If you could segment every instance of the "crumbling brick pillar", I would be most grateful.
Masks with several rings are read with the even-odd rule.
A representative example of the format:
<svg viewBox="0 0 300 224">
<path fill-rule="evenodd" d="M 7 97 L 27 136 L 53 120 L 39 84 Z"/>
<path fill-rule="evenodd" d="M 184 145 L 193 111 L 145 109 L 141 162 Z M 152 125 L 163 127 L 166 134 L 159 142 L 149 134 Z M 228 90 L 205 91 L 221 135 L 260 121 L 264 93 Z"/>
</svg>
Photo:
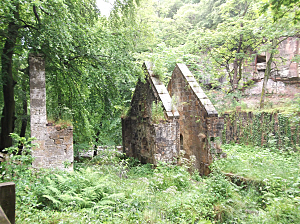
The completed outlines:
<svg viewBox="0 0 300 224">
<path fill-rule="evenodd" d="M 44 158 L 45 142 L 47 139 L 47 130 L 46 126 L 47 122 L 46 111 L 46 98 L 45 75 L 45 61 L 43 55 L 37 55 L 29 54 L 29 63 L 30 85 L 30 107 L 31 129 L 31 136 L 37 139 L 32 143 L 36 143 L 40 146 L 34 148 L 32 154 L 34 158 L 33 167 L 37 168 L 40 167 L 44 167 Z"/>
<path fill-rule="evenodd" d="M 63 128 L 59 125 L 55 126 L 47 126 L 46 101 L 45 71 L 45 61 L 42 55 L 31 55 L 29 57 L 30 90 L 31 131 L 31 136 L 37 139 L 32 143 L 38 143 L 38 146 L 33 149 L 32 154 L 34 158 L 33 165 L 34 168 L 55 168 L 67 170 L 73 170 L 73 162 L 74 158 L 73 153 L 73 127 L 71 126 Z"/>
</svg>

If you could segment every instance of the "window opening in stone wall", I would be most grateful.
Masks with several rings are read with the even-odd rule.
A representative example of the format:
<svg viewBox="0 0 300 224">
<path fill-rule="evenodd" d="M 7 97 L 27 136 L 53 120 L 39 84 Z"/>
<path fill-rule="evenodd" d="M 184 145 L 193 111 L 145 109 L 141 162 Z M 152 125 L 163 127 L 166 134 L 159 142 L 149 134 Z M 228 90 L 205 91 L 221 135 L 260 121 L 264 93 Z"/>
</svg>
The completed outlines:
<svg viewBox="0 0 300 224">
<path fill-rule="evenodd" d="M 147 143 L 147 139 L 144 137 L 142 140 L 142 149 L 146 150 L 147 152 L 148 150 Z"/>
<path fill-rule="evenodd" d="M 257 55 L 257 63 L 261 63 L 266 62 L 266 56 L 262 55 Z"/>
<path fill-rule="evenodd" d="M 184 150 L 183 145 L 183 136 L 184 135 L 180 134 L 180 150 Z"/>
<path fill-rule="evenodd" d="M 256 70 L 260 72 L 264 72 L 266 68 L 266 56 L 264 55 L 257 55 L 256 57 L 256 61 L 255 66 Z"/>
</svg>

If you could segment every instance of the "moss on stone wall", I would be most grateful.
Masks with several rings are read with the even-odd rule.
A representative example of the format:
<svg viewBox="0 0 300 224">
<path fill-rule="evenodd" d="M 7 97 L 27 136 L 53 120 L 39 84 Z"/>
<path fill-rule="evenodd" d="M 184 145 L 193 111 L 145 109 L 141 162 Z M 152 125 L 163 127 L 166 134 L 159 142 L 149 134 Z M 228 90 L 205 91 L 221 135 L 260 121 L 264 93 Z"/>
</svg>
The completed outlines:
<svg viewBox="0 0 300 224">
<path fill-rule="evenodd" d="M 232 112 L 223 114 L 225 124 L 223 134 L 223 142 L 229 143 L 232 142 L 238 143 L 249 144 L 256 146 L 261 146 L 274 147 L 285 148 L 289 147 L 294 149 L 298 149 L 299 139 L 299 114 L 297 113 L 290 114 L 273 112 L 272 113 L 266 112 L 247 112 L 243 111 L 239 112 L 236 111 Z"/>
</svg>

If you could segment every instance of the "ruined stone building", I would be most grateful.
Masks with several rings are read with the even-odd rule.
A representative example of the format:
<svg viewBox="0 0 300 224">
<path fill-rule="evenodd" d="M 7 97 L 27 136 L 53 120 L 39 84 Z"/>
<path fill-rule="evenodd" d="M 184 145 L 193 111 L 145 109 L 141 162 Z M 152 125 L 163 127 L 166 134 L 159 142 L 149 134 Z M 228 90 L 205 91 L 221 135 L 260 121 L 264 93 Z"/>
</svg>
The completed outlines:
<svg viewBox="0 0 300 224">
<path fill-rule="evenodd" d="M 299 92 L 295 89 L 300 86 L 300 65 L 298 61 L 293 60 L 295 56 L 300 56 L 300 39 L 297 37 L 288 37 L 279 44 L 277 49 L 278 53 L 274 55 L 273 59 L 271 74 L 268 81 L 266 89 L 267 93 L 281 94 L 285 94 L 291 92 Z M 263 82 L 262 82 L 266 68 L 267 62 L 270 57 L 270 53 L 266 52 L 258 53 L 255 51 L 248 51 L 249 55 L 255 55 L 255 57 L 245 61 L 242 68 L 242 77 L 241 84 L 242 82 L 246 83 L 251 80 L 254 81 L 254 85 L 251 85 L 251 88 L 247 88 L 245 92 L 247 94 L 253 95 L 257 95 L 261 94 Z M 211 86 L 213 80 L 208 73 L 204 78 L 200 81 L 208 86 Z M 226 75 L 217 79 L 221 83 L 228 81 L 228 77 Z M 204 61 L 200 63 L 207 63 L 207 61 Z M 227 73 L 224 69 L 222 73 Z M 220 73 L 222 70 L 220 68 Z"/>
<path fill-rule="evenodd" d="M 273 62 L 271 66 L 272 68 L 271 75 L 268 81 L 267 87 L 266 89 L 267 93 L 284 94 L 295 90 L 296 89 L 287 90 L 300 85 L 300 73 L 299 62 L 294 61 L 293 58 L 299 55 L 300 46 L 299 43 L 300 42 L 299 38 L 293 37 L 289 37 L 281 42 L 278 47 L 278 53 L 274 57 Z M 250 79 L 256 82 L 254 86 L 246 91 L 246 93 L 251 94 L 260 94 L 262 87 L 262 82 L 266 68 L 266 64 L 270 57 L 270 53 L 264 53 L 260 54 L 257 54 L 253 62 L 247 64 L 244 69 L 244 82 Z"/>
<path fill-rule="evenodd" d="M 173 161 L 178 155 L 180 143 L 179 122 L 178 123 L 179 114 L 175 105 L 172 105 L 172 100 L 165 86 L 153 73 L 151 64 L 147 62 L 143 65 L 146 72 L 146 77 L 144 82 L 139 80 L 138 82 L 132 99 L 131 106 L 128 116 L 122 119 L 122 131 L 124 152 L 125 152 L 127 156 L 138 158 L 143 163 L 149 163 L 156 164 L 158 160 L 169 161 Z M 163 114 L 156 114 L 158 117 L 157 121 L 153 120 L 153 104 L 163 108 Z"/>
<path fill-rule="evenodd" d="M 161 81 L 153 73 L 151 63 L 147 62 L 143 65 L 146 72 L 146 77 L 144 82 L 140 81 L 138 82 L 132 99 L 131 106 L 128 116 L 122 119 L 123 149 L 127 156 L 138 158 L 143 163 L 148 163 L 157 164 L 158 161 L 173 161 L 177 159 L 180 150 L 185 150 L 187 159 L 193 155 L 196 157 L 196 167 L 203 176 L 209 173 L 209 165 L 212 161 L 212 154 L 219 152 L 219 147 L 221 132 L 223 128 L 223 120 L 218 117 L 218 114 L 211 102 L 203 91 L 185 64 L 177 64 L 167 89 Z M 157 108 L 161 103 L 163 115 L 157 120 Z"/>
<path fill-rule="evenodd" d="M 46 96 L 45 73 L 45 61 L 43 55 L 29 55 L 30 92 L 30 112 L 31 132 L 31 136 L 37 138 L 33 143 L 38 143 L 38 146 L 33 148 L 32 155 L 34 157 L 33 166 L 35 168 L 54 168 L 72 170 L 73 168 L 73 127 L 61 128 L 61 126 L 56 126 L 48 125 L 46 109 Z"/>
<path fill-rule="evenodd" d="M 280 81 L 292 83 L 292 82 L 299 81 L 300 73 L 299 67 L 299 63 L 292 60 L 296 55 L 299 55 L 299 39 L 294 37 L 289 37 L 281 42 L 278 47 L 278 53 L 274 57 L 272 65 L 271 77 L 270 78 L 274 81 Z M 270 57 L 270 53 L 264 53 L 256 56 L 254 61 L 251 65 L 250 70 L 252 74 L 252 79 L 256 81 L 260 80 L 264 77 L 264 73 L 266 69 L 266 63 Z"/>
</svg>

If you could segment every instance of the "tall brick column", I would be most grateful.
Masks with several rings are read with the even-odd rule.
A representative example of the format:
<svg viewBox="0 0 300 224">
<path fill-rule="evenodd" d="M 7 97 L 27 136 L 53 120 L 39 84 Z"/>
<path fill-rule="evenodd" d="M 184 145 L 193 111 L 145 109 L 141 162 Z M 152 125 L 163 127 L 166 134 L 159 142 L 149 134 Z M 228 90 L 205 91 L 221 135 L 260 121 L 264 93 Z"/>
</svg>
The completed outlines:
<svg viewBox="0 0 300 224">
<path fill-rule="evenodd" d="M 47 122 L 46 107 L 46 98 L 45 75 L 45 61 L 43 55 L 37 55 L 29 54 L 29 63 L 30 85 L 30 105 L 31 127 L 31 136 L 37 138 L 34 142 L 39 144 L 39 147 L 34 147 L 32 154 L 34 158 L 33 167 L 37 168 L 38 167 L 43 167 L 44 163 L 44 158 L 45 142 L 47 138 L 47 130 L 46 126 Z"/>
<path fill-rule="evenodd" d="M 73 127 L 61 128 L 61 125 L 53 126 L 47 126 L 46 101 L 45 71 L 45 61 L 43 55 L 35 55 L 31 54 L 29 57 L 30 90 L 31 130 L 31 136 L 37 139 L 33 142 L 38 144 L 39 146 L 34 148 L 31 155 L 34 157 L 33 166 L 35 168 L 55 168 L 67 170 L 73 170 Z"/>
</svg>

